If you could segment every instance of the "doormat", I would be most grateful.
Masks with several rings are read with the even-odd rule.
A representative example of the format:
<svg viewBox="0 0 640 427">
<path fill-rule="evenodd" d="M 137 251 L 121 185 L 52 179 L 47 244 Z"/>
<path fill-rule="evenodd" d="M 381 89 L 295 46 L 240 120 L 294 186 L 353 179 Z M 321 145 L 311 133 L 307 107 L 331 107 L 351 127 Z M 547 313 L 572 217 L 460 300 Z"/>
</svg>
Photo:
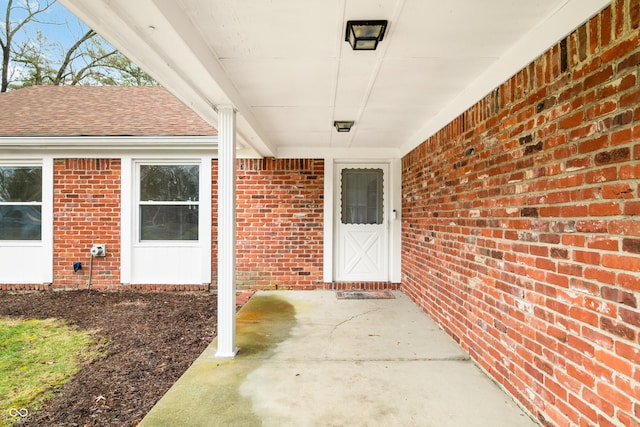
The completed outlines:
<svg viewBox="0 0 640 427">
<path fill-rule="evenodd" d="M 395 297 L 392 292 L 388 291 L 337 291 L 336 293 L 337 299 L 354 299 L 358 300 L 363 299 L 394 299 Z"/>
</svg>

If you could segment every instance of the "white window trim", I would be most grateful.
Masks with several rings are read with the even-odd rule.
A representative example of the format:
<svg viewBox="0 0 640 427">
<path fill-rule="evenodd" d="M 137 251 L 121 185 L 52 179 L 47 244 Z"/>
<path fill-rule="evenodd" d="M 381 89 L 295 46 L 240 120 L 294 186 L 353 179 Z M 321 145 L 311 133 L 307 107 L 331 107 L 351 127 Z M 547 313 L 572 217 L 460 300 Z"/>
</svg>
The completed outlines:
<svg viewBox="0 0 640 427">
<path fill-rule="evenodd" d="M 146 165 L 191 165 L 199 167 L 199 193 L 201 193 L 203 187 L 201 182 L 202 178 L 202 171 L 200 170 L 203 166 L 201 159 L 163 159 L 159 160 L 134 160 L 134 176 L 133 180 L 134 188 L 134 219 L 133 223 L 135 236 L 134 245 L 139 246 L 165 247 L 169 246 L 178 247 L 196 247 L 200 245 L 200 234 L 201 224 L 198 220 L 198 240 L 141 240 L 140 211 L 139 206 L 144 205 L 162 204 L 163 206 L 169 202 L 150 202 L 140 200 L 140 167 Z M 201 196 L 197 202 L 170 202 L 173 205 L 197 205 L 199 210 L 198 215 L 200 215 L 201 205 Z M 209 194 L 212 189 L 209 188 Z"/>
<path fill-rule="evenodd" d="M 42 215 L 44 208 L 44 191 L 45 169 L 42 160 L 32 160 L 10 161 L 2 160 L 4 161 L 0 161 L 0 167 L 41 167 L 41 201 L 37 202 L 0 202 L 0 206 L 40 206 L 41 210 L 40 239 L 36 240 L 26 240 L 22 239 L 8 240 L 0 240 L 0 246 L 38 246 L 38 247 L 42 246 L 44 221 L 43 220 Z"/>
<path fill-rule="evenodd" d="M 159 155 L 140 157 L 122 156 L 121 185 L 121 283 L 126 284 L 131 283 L 132 273 L 132 260 L 134 248 L 149 247 L 199 247 L 204 261 L 201 266 L 201 283 L 211 283 L 211 228 L 212 222 L 211 211 L 212 207 L 211 192 L 211 174 L 212 156 L 201 156 Z M 139 241 L 138 234 L 138 195 L 139 187 L 137 170 L 139 164 L 199 164 L 199 201 L 198 240 L 168 241 Z"/>
<path fill-rule="evenodd" d="M 39 266 L 41 279 L 36 282 L 42 283 L 53 283 L 53 173 L 53 158 L 49 156 L 33 158 L 28 158 L 20 157 L 12 158 L 8 156 L 1 161 L 0 164 L 4 166 L 42 166 L 42 189 L 41 212 L 41 240 L 0 240 L 0 247 L 4 248 L 19 247 L 27 247 L 42 248 L 42 258 L 34 260 L 34 264 Z M 26 279 L 24 283 L 31 283 L 35 281 Z M 0 274 L 0 283 L 4 282 Z"/>
</svg>

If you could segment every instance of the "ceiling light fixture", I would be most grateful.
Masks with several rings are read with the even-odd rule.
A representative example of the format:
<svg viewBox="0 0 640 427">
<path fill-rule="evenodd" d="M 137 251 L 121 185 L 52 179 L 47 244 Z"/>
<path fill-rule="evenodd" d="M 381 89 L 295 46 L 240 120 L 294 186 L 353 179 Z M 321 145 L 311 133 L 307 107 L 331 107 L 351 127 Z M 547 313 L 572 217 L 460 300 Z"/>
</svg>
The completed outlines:
<svg viewBox="0 0 640 427">
<path fill-rule="evenodd" d="M 388 22 L 387 20 L 381 20 L 361 21 L 351 20 L 347 22 L 345 41 L 348 41 L 353 50 L 374 50 L 377 48 L 378 42 L 382 41 Z"/>
<path fill-rule="evenodd" d="M 354 121 L 334 121 L 334 127 L 336 128 L 337 132 L 349 132 L 354 123 Z"/>
</svg>

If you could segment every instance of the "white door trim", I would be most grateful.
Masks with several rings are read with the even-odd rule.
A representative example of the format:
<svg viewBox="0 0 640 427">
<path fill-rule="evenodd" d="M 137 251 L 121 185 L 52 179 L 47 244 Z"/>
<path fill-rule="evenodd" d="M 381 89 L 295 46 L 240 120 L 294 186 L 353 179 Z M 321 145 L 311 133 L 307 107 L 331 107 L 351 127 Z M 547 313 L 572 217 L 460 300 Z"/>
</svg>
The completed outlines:
<svg viewBox="0 0 640 427">
<path fill-rule="evenodd" d="M 327 284 L 335 281 L 334 247 L 335 243 L 334 235 L 335 179 L 336 164 L 357 164 L 387 163 L 389 167 L 389 195 L 388 199 L 389 205 L 389 237 L 388 241 L 389 247 L 389 267 L 388 274 L 390 283 L 400 283 L 401 279 L 401 159 L 397 158 L 389 159 L 352 159 L 344 158 L 338 159 L 328 156 L 325 159 L 324 172 L 324 247 L 323 280 Z"/>
<path fill-rule="evenodd" d="M 334 197 L 334 275 L 335 281 L 346 282 L 389 282 L 389 246 L 390 192 L 390 182 L 389 166 L 388 162 L 365 163 L 339 162 L 335 164 L 334 173 L 335 180 Z M 379 222 L 368 223 L 375 220 L 364 216 L 353 220 L 357 222 L 344 224 L 341 219 L 342 213 L 342 205 L 341 201 L 344 184 L 342 180 L 342 175 L 344 170 L 382 170 L 382 176 L 382 201 L 382 217 Z"/>
</svg>

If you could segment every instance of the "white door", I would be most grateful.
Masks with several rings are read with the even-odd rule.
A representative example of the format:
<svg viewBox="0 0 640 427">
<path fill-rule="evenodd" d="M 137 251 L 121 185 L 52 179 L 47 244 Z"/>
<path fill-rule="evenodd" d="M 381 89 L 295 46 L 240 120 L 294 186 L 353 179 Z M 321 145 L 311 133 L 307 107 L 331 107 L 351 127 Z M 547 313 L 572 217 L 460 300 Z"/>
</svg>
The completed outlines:
<svg viewBox="0 0 640 427">
<path fill-rule="evenodd" d="M 335 267 L 335 281 L 388 281 L 389 258 L 388 247 L 388 219 L 389 203 L 388 164 L 336 164 L 335 213 Z"/>
</svg>

